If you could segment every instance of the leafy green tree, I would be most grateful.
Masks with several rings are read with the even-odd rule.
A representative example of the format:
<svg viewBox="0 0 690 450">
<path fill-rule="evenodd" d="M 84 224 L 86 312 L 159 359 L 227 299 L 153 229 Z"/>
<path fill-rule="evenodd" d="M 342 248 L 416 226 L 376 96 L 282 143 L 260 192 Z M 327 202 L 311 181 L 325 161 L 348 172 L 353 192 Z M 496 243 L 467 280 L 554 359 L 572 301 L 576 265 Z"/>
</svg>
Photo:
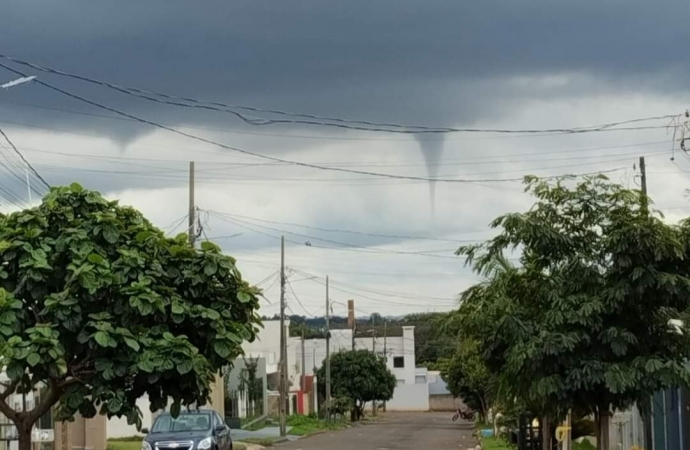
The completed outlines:
<svg viewBox="0 0 690 450">
<path fill-rule="evenodd" d="M 350 400 L 351 412 L 351 421 L 358 421 L 363 415 L 366 404 L 373 401 L 387 401 L 391 399 L 397 383 L 396 379 L 383 360 L 367 350 L 355 350 L 338 352 L 330 356 L 332 398 L 346 398 Z M 320 392 L 325 393 L 325 362 L 317 372 Z"/>
<path fill-rule="evenodd" d="M 463 296 L 461 309 L 468 331 L 483 343 L 485 360 L 490 369 L 501 372 L 501 387 L 507 395 L 516 397 L 529 407 L 556 418 L 570 408 L 596 414 L 600 448 L 608 448 L 608 419 L 613 408 L 626 408 L 636 401 L 644 408 L 654 392 L 667 387 L 689 384 L 690 376 L 683 364 L 690 355 L 688 328 L 682 323 L 673 325 L 672 320 L 681 318 L 690 305 L 690 223 L 673 226 L 665 224 L 658 215 L 648 209 L 649 200 L 639 192 L 625 189 L 600 175 L 575 184 L 572 180 L 545 181 L 528 177 L 527 189 L 536 199 L 535 205 L 526 212 L 509 214 L 497 218 L 491 226 L 503 229 L 495 238 L 483 244 L 461 248 L 458 253 L 466 255 L 476 271 L 486 277 L 485 281 L 468 290 Z M 519 253 L 518 264 L 514 267 L 507 262 L 512 253 Z"/>
<path fill-rule="evenodd" d="M 0 411 L 19 428 L 19 450 L 30 450 L 32 425 L 55 406 L 57 420 L 70 420 L 77 412 L 88 419 L 98 413 L 127 418 L 128 423 L 141 426 L 141 414 L 134 401 L 147 393 L 153 411 L 170 405 L 171 412 L 176 415 L 186 405 L 204 405 L 208 400 L 212 381 L 221 368 L 241 353 L 240 342 L 254 339 L 258 322 L 258 291 L 243 281 L 233 258 L 224 256 L 216 245 L 205 242 L 198 251 L 189 246 L 184 235 L 169 239 L 135 210 L 104 199 L 101 195 L 75 184 L 68 187 L 53 188 L 38 207 L 0 217 L 0 363 L 9 378 L 0 397 Z M 15 411 L 7 402 L 11 394 L 37 391 L 45 392 L 31 411 Z"/>
<path fill-rule="evenodd" d="M 459 398 L 468 406 L 477 412 L 481 422 L 485 422 L 489 409 L 492 405 L 497 382 L 495 376 L 486 365 L 479 342 L 473 339 L 460 339 L 456 353 L 450 359 L 444 360 L 441 364 L 441 375 L 446 382 L 449 390 L 454 397 Z"/>
</svg>

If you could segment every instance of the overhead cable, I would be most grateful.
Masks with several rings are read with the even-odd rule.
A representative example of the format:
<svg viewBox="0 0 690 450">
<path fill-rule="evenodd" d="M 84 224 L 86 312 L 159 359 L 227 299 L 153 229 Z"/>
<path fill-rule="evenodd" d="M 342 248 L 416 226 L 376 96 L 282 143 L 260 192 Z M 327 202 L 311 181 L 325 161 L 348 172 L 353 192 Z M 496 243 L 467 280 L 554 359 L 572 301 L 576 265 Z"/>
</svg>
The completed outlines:
<svg viewBox="0 0 690 450">
<path fill-rule="evenodd" d="M 436 178 L 400 175 L 327 166 L 308 163 L 271 156 L 227 145 L 166 126 L 153 121 L 136 116 L 85 98 L 40 80 L 36 78 L 33 82 L 72 98 L 91 105 L 143 123 L 158 128 L 195 140 L 229 150 L 267 160 L 289 164 L 297 166 L 329 171 L 357 174 L 384 178 L 456 183 L 498 182 L 513 181 L 521 181 L 523 178 L 487 179 L 472 180 L 468 179 Z M 23 77 L 27 75 L 0 62 L 0 66 Z M 590 175 L 588 174 L 576 174 L 573 176 Z M 609 172 L 620 170 L 621 169 L 613 169 Z M 605 171 L 596 173 L 604 173 Z"/>
<path fill-rule="evenodd" d="M 356 130 L 408 134 L 425 134 L 429 133 L 440 134 L 465 132 L 466 133 L 489 133 L 522 134 L 544 133 L 567 134 L 596 132 L 614 129 L 620 130 L 659 129 L 667 126 L 616 128 L 624 125 L 656 120 L 671 119 L 679 116 L 679 114 L 672 114 L 627 120 L 582 127 L 541 129 L 496 129 L 437 127 L 366 121 L 291 112 L 240 105 L 231 105 L 219 102 L 214 102 L 150 91 L 118 85 L 86 76 L 70 73 L 0 54 L 0 58 L 43 72 L 79 80 L 115 90 L 122 93 L 155 102 L 181 107 L 202 109 L 230 113 L 250 125 L 297 124 L 342 128 Z M 238 109 L 252 112 L 302 118 L 303 119 L 270 119 L 247 116 L 237 111 Z M 40 79 L 33 80 L 42 84 Z"/>
</svg>

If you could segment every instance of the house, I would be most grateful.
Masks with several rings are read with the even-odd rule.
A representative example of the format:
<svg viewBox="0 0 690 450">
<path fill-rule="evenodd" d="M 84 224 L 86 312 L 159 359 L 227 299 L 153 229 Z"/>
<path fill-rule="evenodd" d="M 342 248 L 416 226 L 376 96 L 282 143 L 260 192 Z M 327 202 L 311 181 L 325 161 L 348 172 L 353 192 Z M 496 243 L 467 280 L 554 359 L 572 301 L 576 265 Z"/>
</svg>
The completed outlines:
<svg viewBox="0 0 690 450">
<path fill-rule="evenodd" d="M 386 411 L 429 411 L 429 390 L 427 369 L 415 367 L 415 347 L 414 326 L 404 326 L 395 328 L 391 327 L 390 333 L 386 337 L 370 333 L 367 329 L 356 331 L 354 341 L 352 329 L 337 329 L 331 330 L 330 348 L 331 353 L 350 350 L 354 348 L 360 350 L 369 350 L 384 358 L 388 367 L 397 379 L 397 385 L 392 399 L 386 403 Z M 297 348 L 296 358 L 301 372 L 308 376 L 314 375 L 316 370 L 321 367 L 326 355 L 326 341 L 324 337 L 319 339 L 306 339 L 304 343 L 304 368 L 301 367 L 302 355 L 302 348 L 301 341 Z"/>
</svg>

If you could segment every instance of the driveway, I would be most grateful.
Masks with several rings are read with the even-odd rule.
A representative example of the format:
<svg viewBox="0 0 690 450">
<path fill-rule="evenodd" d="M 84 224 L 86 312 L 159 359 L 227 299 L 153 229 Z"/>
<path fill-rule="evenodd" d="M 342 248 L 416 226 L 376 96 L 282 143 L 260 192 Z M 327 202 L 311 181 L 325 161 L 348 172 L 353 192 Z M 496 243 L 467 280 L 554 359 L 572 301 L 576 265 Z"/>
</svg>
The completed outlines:
<svg viewBox="0 0 690 450">
<path fill-rule="evenodd" d="M 344 430 L 312 436 L 298 441 L 282 444 L 276 448 L 295 450 L 459 450 L 474 449 L 477 443 L 472 435 L 474 430 L 473 425 L 467 422 L 461 423 L 451 421 L 452 413 L 418 413 L 400 414 L 388 413 L 381 421 L 373 422 Z"/>
</svg>

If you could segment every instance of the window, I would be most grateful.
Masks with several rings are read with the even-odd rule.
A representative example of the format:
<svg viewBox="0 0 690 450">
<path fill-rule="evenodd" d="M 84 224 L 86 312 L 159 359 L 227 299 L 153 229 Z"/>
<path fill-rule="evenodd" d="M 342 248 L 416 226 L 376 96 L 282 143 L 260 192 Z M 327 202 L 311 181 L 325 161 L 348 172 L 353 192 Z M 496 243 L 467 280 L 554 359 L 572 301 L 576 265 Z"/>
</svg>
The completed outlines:
<svg viewBox="0 0 690 450">
<path fill-rule="evenodd" d="M 211 416 L 205 413 L 186 413 L 182 412 L 175 420 L 168 414 L 159 416 L 156 420 L 151 431 L 154 433 L 161 433 L 181 431 L 204 431 L 210 429 Z"/>
<path fill-rule="evenodd" d="M 425 384 L 427 383 L 427 379 L 425 375 L 416 375 L 415 378 L 415 384 Z"/>
<path fill-rule="evenodd" d="M 393 364 L 394 368 L 404 368 L 405 366 L 404 361 L 404 357 L 394 357 L 393 360 Z"/>
</svg>

